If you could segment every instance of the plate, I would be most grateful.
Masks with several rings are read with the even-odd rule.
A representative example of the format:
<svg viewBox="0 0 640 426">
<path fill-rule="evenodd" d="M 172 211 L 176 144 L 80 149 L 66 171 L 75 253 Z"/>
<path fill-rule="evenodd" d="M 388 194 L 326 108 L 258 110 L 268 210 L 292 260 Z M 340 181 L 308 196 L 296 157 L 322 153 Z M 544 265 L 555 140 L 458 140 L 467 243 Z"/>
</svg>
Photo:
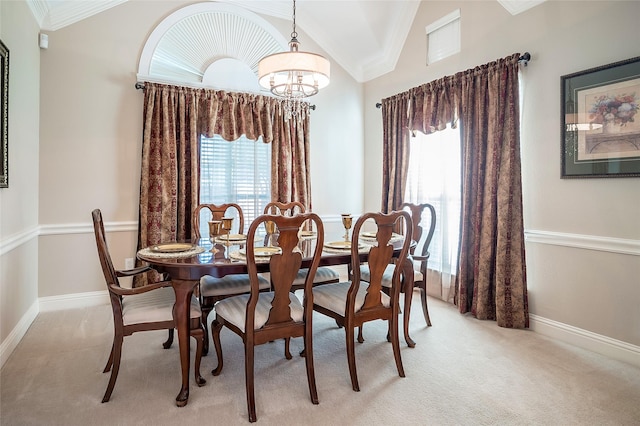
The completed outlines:
<svg viewBox="0 0 640 426">
<path fill-rule="evenodd" d="M 371 232 L 362 232 L 360 235 L 365 238 L 375 239 L 377 237 L 377 233 Z"/>
<path fill-rule="evenodd" d="M 277 247 L 255 247 L 254 249 L 254 253 L 256 257 L 266 257 L 281 253 L 281 248 Z M 239 251 L 241 254 L 246 256 L 246 249 L 245 251 L 244 249 Z"/>
<path fill-rule="evenodd" d="M 338 249 L 350 249 L 351 247 L 351 242 L 345 241 L 334 241 L 336 242 L 331 242 L 325 243 L 325 246 L 329 248 Z"/>
<path fill-rule="evenodd" d="M 188 243 L 161 243 L 151 248 L 151 251 L 161 253 L 175 253 L 187 251 L 193 249 L 195 245 Z"/>
<path fill-rule="evenodd" d="M 234 234 L 226 235 L 224 234 L 217 237 L 220 240 L 227 241 L 225 240 L 234 241 L 241 241 L 247 239 L 246 235 L 242 234 Z"/>
<path fill-rule="evenodd" d="M 316 231 L 300 231 L 300 237 L 316 237 L 317 235 Z"/>
</svg>

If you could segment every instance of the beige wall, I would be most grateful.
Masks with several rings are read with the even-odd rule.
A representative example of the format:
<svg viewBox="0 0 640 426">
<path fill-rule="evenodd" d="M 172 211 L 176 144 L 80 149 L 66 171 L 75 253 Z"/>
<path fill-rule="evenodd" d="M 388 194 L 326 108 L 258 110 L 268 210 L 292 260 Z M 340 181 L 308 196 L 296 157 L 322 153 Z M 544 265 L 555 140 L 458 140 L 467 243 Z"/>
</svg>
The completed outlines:
<svg viewBox="0 0 640 426">
<path fill-rule="evenodd" d="M 422 2 L 395 71 L 361 86 L 333 61 L 331 85 L 312 100 L 318 106 L 311 119 L 313 210 L 330 219 L 340 213 L 380 209 L 382 148 L 380 110 L 374 106 L 381 99 L 423 83 L 517 52 L 529 51 L 534 57 L 521 76 L 524 84 L 522 139 L 525 226 L 529 235 L 541 232 L 566 233 L 568 239 L 592 238 L 602 247 L 616 237 L 631 243 L 633 255 L 562 245 L 527 242 L 530 305 L 533 316 L 640 346 L 640 300 L 638 243 L 640 236 L 637 214 L 640 187 L 638 179 L 559 180 L 560 75 L 640 55 L 632 30 L 610 31 L 598 29 L 635 29 L 640 2 L 549 2 L 514 17 L 496 2 Z M 12 51 L 10 126 L 11 188 L 0 190 L 0 336 L 4 348 L 8 335 L 24 322 L 37 299 L 104 289 L 90 226 L 90 211 L 97 206 L 103 210 L 115 265 L 122 268 L 135 249 L 140 156 L 142 93 L 134 89 L 140 53 L 148 35 L 163 18 L 189 1 L 131 1 L 49 34 L 49 50 L 40 51 L 37 46 L 38 27 L 24 1 L 0 1 L 0 36 Z M 425 26 L 459 6 L 462 10 L 462 54 L 425 67 Z M 287 38 L 291 27 L 289 21 L 267 18 Z M 305 50 L 322 52 L 302 31 L 299 38 Z M 338 219 L 328 226 L 340 227 Z"/>
<path fill-rule="evenodd" d="M 379 209 L 381 193 L 382 130 L 379 110 L 374 107 L 379 100 L 419 85 L 518 52 L 531 52 L 532 60 L 520 75 L 523 85 L 521 134 L 525 227 L 528 237 L 526 247 L 530 312 L 536 316 L 640 346 L 640 264 L 638 208 L 640 204 L 640 182 L 638 178 L 614 179 L 560 179 L 560 76 L 640 55 L 637 37 L 631 35 L 640 15 L 640 2 L 567 2 L 549 1 L 517 16 L 512 16 L 496 2 L 427 1 L 421 4 L 395 71 L 365 84 L 365 209 Z M 425 26 L 457 8 L 461 9 L 462 53 L 425 67 Z M 617 237 L 634 246 L 635 254 L 612 253 L 606 250 Z M 554 234 L 547 243 L 533 242 L 538 233 L 563 233 L 566 241 Z M 592 238 L 601 249 L 565 246 Z"/>
<path fill-rule="evenodd" d="M 190 2 L 150 1 L 133 1 L 121 5 L 49 34 L 49 49 L 42 52 L 40 220 L 45 235 L 40 238 L 40 296 L 45 297 L 104 289 L 104 284 L 97 270 L 95 245 L 86 233 L 92 208 L 102 208 L 108 231 L 112 226 L 126 224 L 126 230 L 110 236 L 130 242 L 111 249 L 116 267 L 124 267 L 125 258 L 133 257 L 136 243 L 135 223 L 138 217 L 138 204 L 141 148 L 143 92 L 134 89 L 139 58 L 148 36 L 165 17 Z M 311 176 L 314 211 L 324 216 L 338 215 L 346 210 L 356 213 L 362 211 L 363 128 L 362 87 L 334 62 L 331 85 L 312 99 L 316 107 L 311 119 Z M 290 30 L 290 21 L 264 17 L 287 37 Z M 309 37 L 300 31 L 299 39 L 305 50 L 322 51 Z M 53 275 L 46 272 L 70 262 L 74 263 Z M 330 123 L 347 122 L 339 127 Z"/>
<path fill-rule="evenodd" d="M 3 343 L 29 310 L 34 316 L 37 308 L 38 270 L 38 242 L 37 237 L 38 215 L 38 190 L 39 86 L 40 54 L 38 46 L 38 26 L 25 2 L 12 2 L 0 1 L 0 38 L 10 51 L 9 96 L 9 188 L 0 188 L 0 339 Z M 23 326 L 30 325 L 23 322 Z"/>
</svg>

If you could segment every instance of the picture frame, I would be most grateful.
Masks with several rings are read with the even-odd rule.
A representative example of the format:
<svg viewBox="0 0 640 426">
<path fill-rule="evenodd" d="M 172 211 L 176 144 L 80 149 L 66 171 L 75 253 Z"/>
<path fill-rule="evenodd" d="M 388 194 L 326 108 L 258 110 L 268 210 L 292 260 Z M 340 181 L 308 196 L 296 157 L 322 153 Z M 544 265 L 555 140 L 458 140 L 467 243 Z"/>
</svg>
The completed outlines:
<svg viewBox="0 0 640 426">
<path fill-rule="evenodd" d="M 9 161 L 8 154 L 8 116 L 9 76 L 9 50 L 4 43 L 0 40 L 0 90 L 1 94 L 0 109 L 0 133 L 1 137 L 0 146 L 0 188 L 8 188 L 8 165 Z"/>
<path fill-rule="evenodd" d="M 561 76 L 561 178 L 587 178 L 640 177 L 640 56 L 567 75 Z"/>
</svg>

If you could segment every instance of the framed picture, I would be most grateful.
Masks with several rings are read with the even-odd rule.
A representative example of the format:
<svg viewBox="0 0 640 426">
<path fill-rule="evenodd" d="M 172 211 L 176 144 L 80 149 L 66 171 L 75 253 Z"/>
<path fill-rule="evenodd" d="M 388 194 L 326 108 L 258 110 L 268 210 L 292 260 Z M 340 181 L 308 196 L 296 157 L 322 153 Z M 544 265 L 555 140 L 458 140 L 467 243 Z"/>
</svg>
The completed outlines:
<svg viewBox="0 0 640 426">
<path fill-rule="evenodd" d="M 640 56 L 630 59 L 583 71 L 561 77 L 561 178 L 640 177 Z"/>
<path fill-rule="evenodd" d="M 9 84 L 9 50 L 0 40 L 0 88 L 1 92 L 0 109 L 0 132 L 1 136 L 0 149 L 0 188 L 8 188 L 8 106 Z"/>
</svg>

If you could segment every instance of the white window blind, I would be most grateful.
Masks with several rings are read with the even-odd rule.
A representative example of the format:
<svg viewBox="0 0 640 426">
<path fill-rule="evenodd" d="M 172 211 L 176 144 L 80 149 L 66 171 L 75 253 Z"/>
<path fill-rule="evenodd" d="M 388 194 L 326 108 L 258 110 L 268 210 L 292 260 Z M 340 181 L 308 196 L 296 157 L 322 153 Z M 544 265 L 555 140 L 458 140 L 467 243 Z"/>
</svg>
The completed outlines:
<svg viewBox="0 0 640 426">
<path fill-rule="evenodd" d="M 265 206 L 271 199 L 270 189 L 271 183 L 271 145 L 263 143 L 261 139 L 257 141 L 250 140 L 243 136 L 235 141 L 229 142 L 216 135 L 211 138 L 201 137 L 200 170 L 200 203 L 210 203 L 218 205 L 228 203 L 236 203 L 242 207 L 245 223 L 245 229 L 240 231 L 245 232 L 251 222 L 263 212 Z M 208 224 L 201 220 L 201 235 L 208 235 Z"/>
<path fill-rule="evenodd" d="M 427 41 L 427 64 L 431 64 L 459 52 L 461 48 L 460 35 L 460 9 L 456 10 L 426 27 Z"/>
<path fill-rule="evenodd" d="M 461 191 L 460 135 L 458 129 L 447 129 L 427 135 L 418 132 L 416 137 L 411 138 L 409 169 L 404 201 L 416 204 L 429 203 L 434 206 L 436 213 L 436 228 L 429 249 L 430 254 L 429 268 L 452 274 L 456 272 L 459 235 Z M 423 225 L 424 237 L 429 226 L 428 220 Z M 426 220 L 429 214 L 424 214 Z"/>
</svg>

